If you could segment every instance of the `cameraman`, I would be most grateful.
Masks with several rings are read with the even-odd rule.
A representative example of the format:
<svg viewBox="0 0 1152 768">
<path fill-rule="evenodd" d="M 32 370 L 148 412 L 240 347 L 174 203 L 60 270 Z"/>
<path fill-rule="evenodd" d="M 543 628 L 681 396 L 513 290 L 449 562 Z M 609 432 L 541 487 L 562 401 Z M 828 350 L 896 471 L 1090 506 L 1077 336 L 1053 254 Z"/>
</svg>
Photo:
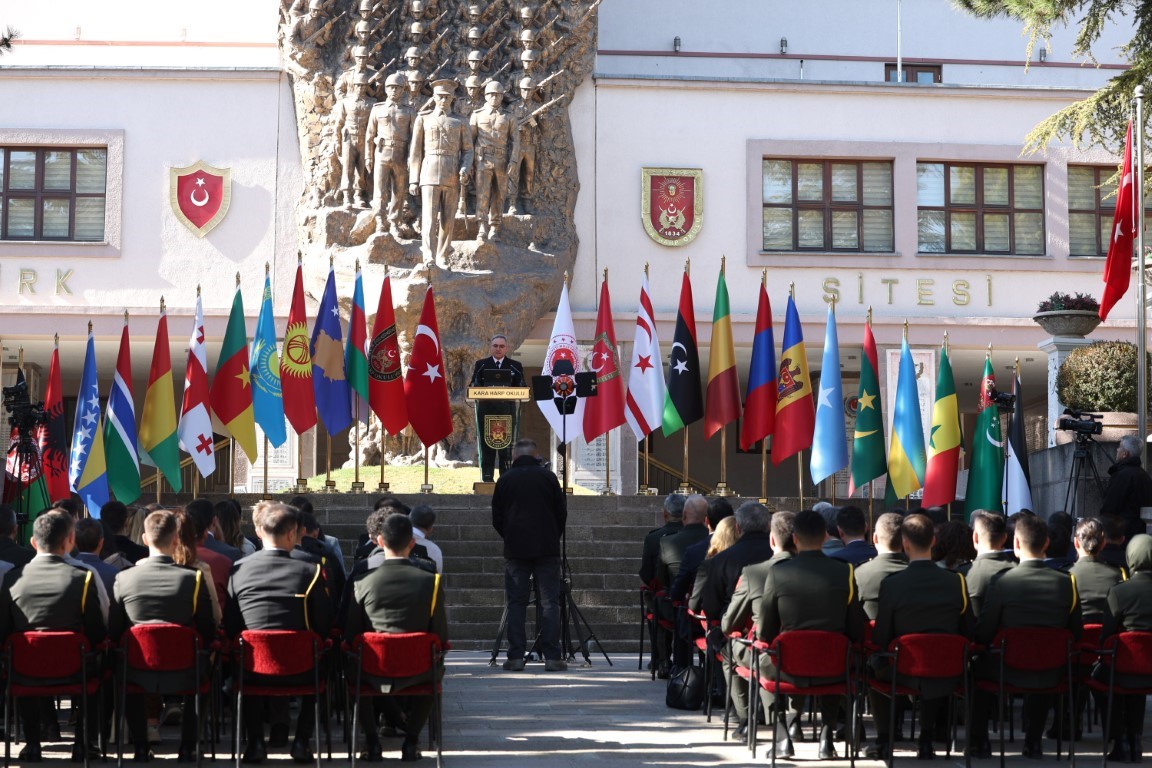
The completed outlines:
<svg viewBox="0 0 1152 768">
<path fill-rule="evenodd" d="M 1120 520 L 1124 527 L 1127 540 L 1138 533 L 1145 533 L 1145 525 L 1140 516 L 1141 507 L 1152 507 L 1152 479 L 1140 464 L 1141 444 L 1138 435 L 1130 434 L 1120 438 L 1115 462 L 1108 470 L 1111 477 L 1101 509 L 1101 516 L 1112 516 Z"/>
</svg>

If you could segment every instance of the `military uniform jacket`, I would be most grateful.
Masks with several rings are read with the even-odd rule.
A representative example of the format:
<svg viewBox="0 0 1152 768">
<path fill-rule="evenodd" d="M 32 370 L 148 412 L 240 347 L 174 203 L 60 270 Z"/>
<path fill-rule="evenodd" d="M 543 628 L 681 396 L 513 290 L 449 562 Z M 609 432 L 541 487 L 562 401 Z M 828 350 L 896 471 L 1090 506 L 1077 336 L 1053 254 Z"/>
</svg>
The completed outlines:
<svg viewBox="0 0 1152 768">
<path fill-rule="evenodd" d="M 890 575 L 903 571 L 908 565 L 906 557 L 903 553 L 890 553 L 886 552 L 878 554 L 875 558 L 855 569 L 855 576 L 860 600 L 868 620 L 876 620 L 879 608 L 878 604 L 882 582 Z"/>
<path fill-rule="evenodd" d="M 376 163 L 388 164 L 395 163 L 407 163 L 409 143 L 414 116 L 412 108 L 393 102 L 387 101 L 374 104 L 369 116 L 365 141 L 371 147 Z"/>
<path fill-rule="evenodd" d="M 201 570 L 179 566 L 169 556 L 150 556 L 118 574 L 114 586 L 109 621 L 109 632 L 113 639 L 119 639 L 130 627 L 138 624 L 162 622 L 195 628 L 206 642 L 212 639 L 215 627 L 210 598 L 207 592 L 213 586 L 206 582 Z"/>
<path fill-rule="evenodd" d="M 978 620 L 981 614 L 983 601 L 992 583 L 1002 576 L 1004 572 L 1012 569 L 1015 565 L 1010 554 L 1004 552 L 980 553 L 973 562 L 966 576 L 972 610 Z"/>
<path fill-rule="evenodd" d="M 475 151 L 476 169 L 485 168 L 492 170 L 504 171 L 507 163 L 514 124 L 509 115 L 501 109 L 491 107 L 487 105 L 471 113 L 469 122 Z"/>
<path fill-rule="evenodd" d="M 746 566 L 767 561 L 774 556 L 768 532 L 750 532 L 744 534 L 730 547 L 714 556 L 707 571 L 700 569 L 693 591 L 701 595 L 701 608 L 710 621 L 720 621 L 725 614 L 741 574 Z"/>
<path fill-rule="evenodd" d="M 758 610 L 762 596 L 767 570 L 778 563 L 791 558 L 793 553 L 786 551 L 776 552 L 768 561 L 745 566 L 742 572 L 720 624 L 723 633 L 744 632 L 751 624 L 753 617 Z"/>
<path fill-rule="evenodd" d="M 415 116 L 409 158 L 409 182 L 422 185 L 457 186 L 460 172 L 471 169 L 473 161 L 473 145 L 470 129 L 464 121 L 452 116 L 434 113 Z"/>
<path fill-rule="evenodd" d="M 680 531 L 657 539 L 657 545 L 659 549 L 659 562 L 656 569 L 656 583 L 666 591 L 677 574 L 686 549 L 693 544 L 708 538 L 708 528 L 702 523 L 685 525 Z M 683 599 L 683 596 L 670 595 L 671 600 Z"/>
<path fill-rule="evenodd" d="M 1077 589 L 1080 599 L 1083 620 L 1084 624 L 1103 624 L 1108 608 L 1107 602 L 1109 591 L 1117 584 L 1124 580 L 1126 574 L 1124 570 L 1103 563 L 1090 556 L 1084 555 L 1070 568 L 1069 573 L 1075 577 Z"/>
<path fill-rule="evenodd" d="M 770 642 L 783 632 L 795 630 L 818 630 L 844 633 L 854 641 L 862 640 L 865 617 L 858 599 L 853 566 L 831 558 L 818 551 L 803 551 L 767 570 L 759 609 L 753 616 L 758 639 Z"/>
<path fill-rule="evenodd" d="M 292 558 L 288 551 L 276 549 L 263 549 L 238 561 L 234 567 L 228 583 L 229 600 L 225 609 L 225 627 L 232 637 L 244 630 L 309 630 L 326 637 L 332 623 L 332 605 L 325 592 L 321 565 Z"/>
<path fill-rule="evenodd" d="M 673 520 L 658 528 L 649 531 L 644 537 L 642 551 L 642 558 L 639 575 L 645 585 L 656 586 L 657 571 L 660 563 L 660 538 L 677 533 L 683 529 L 683 524 L 681 520 Z"/>
<path fill-rule="evenodd" d="M 12 570 L 5 576 L 0 595 L 0 641 L 5 640 L 12 634 L 28 631 L 70 631 L 84 633 L 93 647 L 106 638 L 106 627 L 99 606 L 96 583 L 98 576 L 88 569 L 67 563 L 61 555 L 39 554 L 22 567 Z"/>
</svg>

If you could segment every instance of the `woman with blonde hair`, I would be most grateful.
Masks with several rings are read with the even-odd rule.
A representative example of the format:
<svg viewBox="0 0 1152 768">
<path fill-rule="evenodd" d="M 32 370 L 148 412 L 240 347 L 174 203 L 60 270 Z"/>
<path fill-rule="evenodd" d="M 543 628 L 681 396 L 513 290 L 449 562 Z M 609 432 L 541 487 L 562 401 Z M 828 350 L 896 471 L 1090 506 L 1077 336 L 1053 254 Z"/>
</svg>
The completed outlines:
<svg viewBox="0 0 1152 768">
<path fill-rule="evenodd" d="M 713 532 L 705 558 L 706 562 L 717 554 L 731 547 L 740 537 L 735 517 L 728 517 L 721 520 Z"/>
</svg>

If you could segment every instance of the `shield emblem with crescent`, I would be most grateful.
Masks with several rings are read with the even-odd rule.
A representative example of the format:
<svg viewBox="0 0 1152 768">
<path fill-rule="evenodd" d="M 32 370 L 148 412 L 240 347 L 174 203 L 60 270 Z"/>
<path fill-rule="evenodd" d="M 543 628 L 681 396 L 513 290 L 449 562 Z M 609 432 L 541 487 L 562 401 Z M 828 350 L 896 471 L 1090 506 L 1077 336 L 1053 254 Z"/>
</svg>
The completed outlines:
<svg viewBox="0 0 1152 768">
<path fill-rule="evenodd" d="M 220 169 L 199 161 L 191 166 L 170 169 L 170 201 L 177 219 L 199 237 L 203 237 L 220 223 L 226 214 L 230 205 L 231 187 L 230 169 Z"/>
<path fill-rule="evenodd" d="M 702 193 L 702 169 L 642 168 L 642 221 L 645 230 L 654 241 L 665 246 L 683 246 L 692 241 L 697 235 L 702 225 L 703 216 Z"/>
</svg>

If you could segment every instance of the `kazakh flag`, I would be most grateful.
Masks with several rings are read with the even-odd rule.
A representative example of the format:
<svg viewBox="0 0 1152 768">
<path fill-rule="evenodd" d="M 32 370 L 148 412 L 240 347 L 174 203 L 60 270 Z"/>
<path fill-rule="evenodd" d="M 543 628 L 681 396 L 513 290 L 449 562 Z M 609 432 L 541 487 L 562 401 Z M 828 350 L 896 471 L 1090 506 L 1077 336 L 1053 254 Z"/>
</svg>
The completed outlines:
<svg viewBox="0 0 1152 768">
<path fill-rule="evenodd" d="M 926 455 L 915 369 L 906 336 L 903 340 L 894 408 L 892 432 L 888 455 L 889 483 L 898 499 L 905 497 L 922 487 L 926 466 Z"/>
<path fill-rule="evenodd" d="M 999 414 L 998 409 L 992 399 L 996 389 L 994 373 L 989 353 L 986 362 L 980 391 L 979 412 L 973 437 L 972 459 L 969 471 L 965 503 L 965 511 L 968 516 L 978 510 L 1002 512 L 1003 446 Z"/>
<path fill-rule="evenodd" d="M 287 437 L 281 385 L 280 362 L 277 350 L 277 340 L 272 302 L 270 277 L 266 274 L 261 306 L 250 354 L 249 365 L 251 379 L 254 419 L 272 446 L 277 448 L 284 444 Z"/>
</svg>

